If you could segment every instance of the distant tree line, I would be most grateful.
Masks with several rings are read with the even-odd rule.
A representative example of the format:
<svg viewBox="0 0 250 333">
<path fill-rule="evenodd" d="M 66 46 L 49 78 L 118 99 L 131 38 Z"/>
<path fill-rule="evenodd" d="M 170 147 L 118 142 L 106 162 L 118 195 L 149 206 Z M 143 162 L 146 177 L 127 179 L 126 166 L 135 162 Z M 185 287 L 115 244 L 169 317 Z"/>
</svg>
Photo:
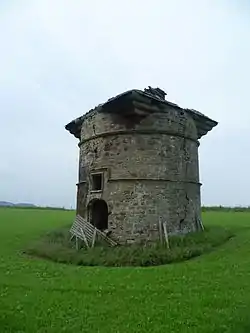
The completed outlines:
<svg viewBox="0 0 250 333">
<path fill-rule="evenodd" d="M 2 208 L 20 209 L 33 210 L 53 210 L 68 211 L 72 211 L 76 209 L 72 208 L 58 207 L 53 207 L 47 206 L 43 207 L 39 206 L 0 206 L 0 210 Z"/>
<path fill-rule="evenodd" d="M 214 211 L 231 212 L 241 212 L 250 211 L 250 206 L 245 207 L 239 206 L 232 207 L 222 206 L 202 206 L 202 210 L 203 212 L 210 211 Z"/>
</svg>

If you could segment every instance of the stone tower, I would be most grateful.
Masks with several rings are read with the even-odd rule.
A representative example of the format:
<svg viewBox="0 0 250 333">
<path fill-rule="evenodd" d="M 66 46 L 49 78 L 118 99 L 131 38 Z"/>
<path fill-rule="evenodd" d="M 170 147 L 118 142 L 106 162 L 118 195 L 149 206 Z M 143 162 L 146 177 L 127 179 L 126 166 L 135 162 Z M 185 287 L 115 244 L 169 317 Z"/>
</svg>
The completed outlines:
<svg viewBox="0 0 250 333">
<path fill-rule="evenodd" d="M 217 123 L 199 112 L 192 109 L 183 109 L 177 105 L 165 100 L 165 92 L 158 88 L 154 89 L 150 87 L 143 90 L 130 90 L 110 99 L 105 103 L 100 105 L 66 125 L 66 129 L 80 140 L 79 145 L 80 150 L 79 159 L 79 181 L 77 185 L 77 212 L 101 230 L 107 229 L 111 231 L 114 238 L 121 243 L 159 239 L 158 227 L 160 218 L 167 222 L 168 234 L 184 233 L 199 230 L 201 223 L 201 213 L 198 153 L 199 139 L 214 127 Z"/>
</svg>

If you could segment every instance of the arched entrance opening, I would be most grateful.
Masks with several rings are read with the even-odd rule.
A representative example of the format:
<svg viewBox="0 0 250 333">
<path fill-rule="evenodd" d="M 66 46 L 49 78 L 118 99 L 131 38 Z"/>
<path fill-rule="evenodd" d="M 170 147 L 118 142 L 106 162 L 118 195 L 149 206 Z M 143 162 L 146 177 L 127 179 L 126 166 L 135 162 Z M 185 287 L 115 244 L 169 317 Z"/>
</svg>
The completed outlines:
<svg viewBox="0 0 250 333">
<path fill-rule="evenodd" d="M 89 222 L 95 226 L 98 229 L 102 231 L 106 229 L 108 229 L 108 208 L 107 204 L 104 200 L 100 199 L 94 199 L 89 203 L 88 208 L 88 214 Z"/>
</svg>

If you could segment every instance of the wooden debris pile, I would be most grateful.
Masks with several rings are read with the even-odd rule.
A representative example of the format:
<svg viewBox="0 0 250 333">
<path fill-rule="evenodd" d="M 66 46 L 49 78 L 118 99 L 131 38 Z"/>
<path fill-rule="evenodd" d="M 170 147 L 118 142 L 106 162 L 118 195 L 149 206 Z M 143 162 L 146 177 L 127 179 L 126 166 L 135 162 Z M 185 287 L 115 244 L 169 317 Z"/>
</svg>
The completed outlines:
<svg viewBox="0 0 250 333">
<path fill-rule="evenodd" d="M 89 248 L 94 247 L 95 244 L 97 239 L 98 238 L 105 241 L 109 246 L 114 246 L 118 245 L 118 244 L 104 233 L 85 220 L 79 215 L 77 215 L 73 224 L 70 230 L 71 235 L 71 241 L 75 236 L 76 243 L 76 247 L 78 250 L 79 246 L 78 239 L 79 241 L 79 239 L 83 241 L 86 247 Z"/>
</svg>

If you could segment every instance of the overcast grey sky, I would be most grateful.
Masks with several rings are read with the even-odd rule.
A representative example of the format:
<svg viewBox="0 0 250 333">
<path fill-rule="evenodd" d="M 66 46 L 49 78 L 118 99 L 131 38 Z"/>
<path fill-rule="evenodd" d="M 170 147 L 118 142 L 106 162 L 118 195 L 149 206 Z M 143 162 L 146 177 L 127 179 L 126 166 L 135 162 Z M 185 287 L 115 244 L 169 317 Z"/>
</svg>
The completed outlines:
<svg viewBox="0 0 250 333">
<path fill-rule="evenodd" d="M 65 124 L 88 111 L 92 107 L 123 91 L 134 88 L 143 89 L 149 85 L 158 86 L 168 92 L 167 99 L 183 107 L 194 108 L 218 121 L 218 126 L 201 139 L 200 154 L 200 170 L 203 204 L 250 205 L 250 112 L 249 108 L 250 52 L 250 2 L 246 0 L 128 0 L 124 1 L 108 0 L 7 0 L 0 2 L 0 38 L 1 42 L 0 63 L 0 200 L 28 202 L 43 205 L 73 206 L 75 201 L 78 161 L 77 140 L 64 129 Z"/>
</svg>

